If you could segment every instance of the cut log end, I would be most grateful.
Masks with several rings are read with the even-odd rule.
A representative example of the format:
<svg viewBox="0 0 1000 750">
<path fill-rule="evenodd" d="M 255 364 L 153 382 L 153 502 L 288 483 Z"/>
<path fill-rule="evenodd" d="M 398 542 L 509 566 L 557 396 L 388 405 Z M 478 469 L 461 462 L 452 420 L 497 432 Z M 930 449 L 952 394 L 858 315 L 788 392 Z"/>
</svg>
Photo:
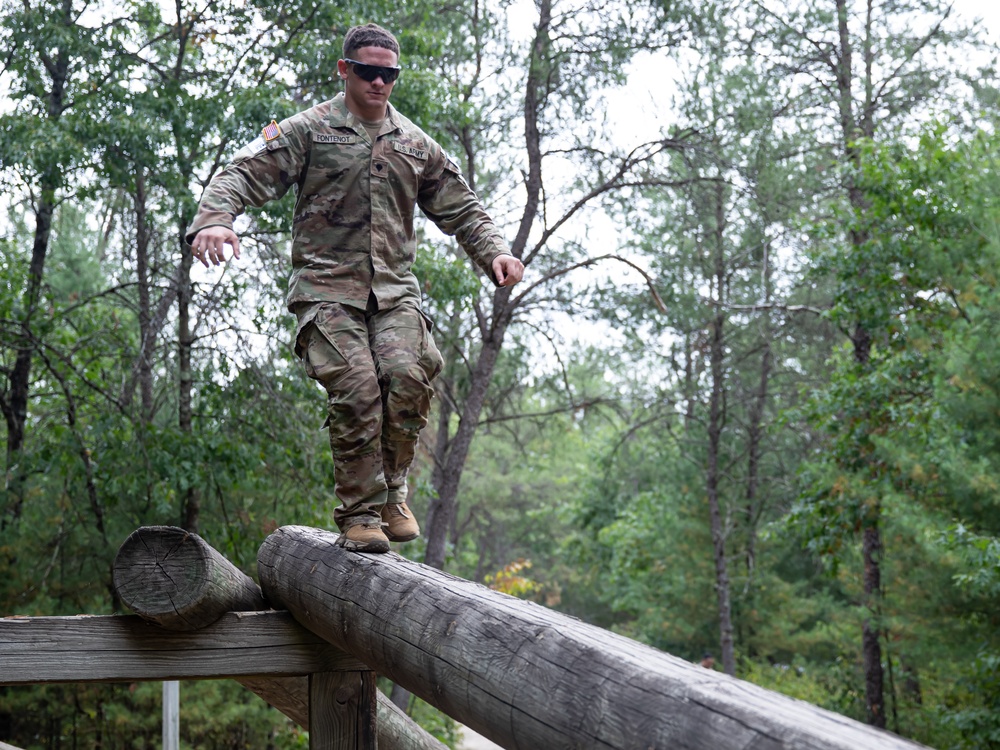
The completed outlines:
<svg viewBox="0 0 1000 750">
<path fill-rule="evenodd" d="M 153 526 L 139 528 L 128 537 L 117 553 L 113 570 L 115 588 L 123 603 L 145 619 L 171 630 L 194 630 L 207 626 L 229 611 L 252 611 L 266 608 L 266 604 L 256 584 L 197 535 L 176 527 Z"/>
</svg>

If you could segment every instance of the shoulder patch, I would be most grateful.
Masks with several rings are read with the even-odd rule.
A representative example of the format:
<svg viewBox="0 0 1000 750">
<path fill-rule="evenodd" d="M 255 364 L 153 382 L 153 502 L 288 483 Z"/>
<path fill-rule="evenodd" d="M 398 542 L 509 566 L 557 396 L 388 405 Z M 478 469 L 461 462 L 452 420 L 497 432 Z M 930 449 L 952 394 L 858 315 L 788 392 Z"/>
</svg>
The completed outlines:
<svg viewBox="0 0 1000 750">
<path fill-rule="evenodd" d="M 273 120 L 262 129 L 262 136 L 265 141 L 271 141 L 277 139 L 282 134 L 279 126 L 275 120 Z"/>
<path fill-rule="evenodd" d="M 393 142 L 393 147 L 395 151 L 414 157 L 421 160 L 428 160 L 428 152 L 425 150 L 419 149 L 396 142 Z"/>
<path fill-rule="evenodd" d="M 336 144 L 353 144 L 357 142 L 357 135 L 346 135 L 323 133 L 313 133 L 313 143 Z"/>
<path fill-rule="evenodd" d="M 238 150 L 233 158 L 234 160 L 250 158 L 264 151 L 267 147 L 267 143 L 262 136 L 258 137 Z"/>
</svg>

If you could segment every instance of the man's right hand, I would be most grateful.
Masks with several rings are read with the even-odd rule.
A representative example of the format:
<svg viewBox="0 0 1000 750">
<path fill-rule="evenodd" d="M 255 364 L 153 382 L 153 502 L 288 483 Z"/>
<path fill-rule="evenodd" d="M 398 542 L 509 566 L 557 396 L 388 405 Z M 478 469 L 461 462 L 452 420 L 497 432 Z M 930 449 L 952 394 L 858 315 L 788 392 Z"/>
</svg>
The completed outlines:
<svg viewBox="0 0 1000 750">
<path fill-rule="evenodd" d="M 208 268 L 210 260 L 214 265 L 219 265 L 225 261 L 224 246 L 229 244 L 233 250 L 233 257 L 237 259 L 240 257 L 239 240 L 234 231 L 228 227 L 218 226 L 212 226 L 199 231 L 191 243 L 193 256 Z"/>
</svg>

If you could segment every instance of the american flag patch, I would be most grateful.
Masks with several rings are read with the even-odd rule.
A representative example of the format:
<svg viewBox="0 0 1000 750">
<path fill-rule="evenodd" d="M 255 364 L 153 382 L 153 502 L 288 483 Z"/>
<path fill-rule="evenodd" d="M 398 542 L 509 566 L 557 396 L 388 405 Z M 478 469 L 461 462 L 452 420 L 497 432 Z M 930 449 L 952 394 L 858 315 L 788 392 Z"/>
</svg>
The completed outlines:
<svg viewBox="0 0 1000 750">
<path fill-rule="evenodd" d="M 278 137 L 282 134 L 276 121 L 272 120 L 271 123 L 266 126 L 262 130 L 262 134 L 266 142 L 279 138 Z"/>
</svg>

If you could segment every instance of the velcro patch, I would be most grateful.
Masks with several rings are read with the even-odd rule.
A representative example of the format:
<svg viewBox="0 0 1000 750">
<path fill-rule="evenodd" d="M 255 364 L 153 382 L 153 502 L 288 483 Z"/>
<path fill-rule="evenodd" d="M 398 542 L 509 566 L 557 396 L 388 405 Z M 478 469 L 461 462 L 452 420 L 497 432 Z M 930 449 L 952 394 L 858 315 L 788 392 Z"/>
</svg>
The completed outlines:
<svg viewBox="0 0 1000 750">
<path fill-rule="evenodd" d="M 259 136 L 247 145 L 245 148 L 246 149 L 253 153 L 258 153 L 266 148 L 266 142 L 264 138 Z"/>
<path fill-rule="evenodd" d="M 421 160 L 428 160 L 428 153 L 427 151 L 408 146 L 395 142 L 393 142 L 393 148 L 398 152 L 409 155 Z"/>
<path fill-rule="evenodd" d="M 345 135 L 321 133 L 313 133 L 313 143 L 336 144 L 353 144 L 357 142 L 357 135 Z"/>
<path fill-rule="evenodd" d="M 273 120 L 262 129 L 262 135 L 265 141 L 272 141 L 280 137 L 281 131 L 279 125 Z"/>
</svg>

